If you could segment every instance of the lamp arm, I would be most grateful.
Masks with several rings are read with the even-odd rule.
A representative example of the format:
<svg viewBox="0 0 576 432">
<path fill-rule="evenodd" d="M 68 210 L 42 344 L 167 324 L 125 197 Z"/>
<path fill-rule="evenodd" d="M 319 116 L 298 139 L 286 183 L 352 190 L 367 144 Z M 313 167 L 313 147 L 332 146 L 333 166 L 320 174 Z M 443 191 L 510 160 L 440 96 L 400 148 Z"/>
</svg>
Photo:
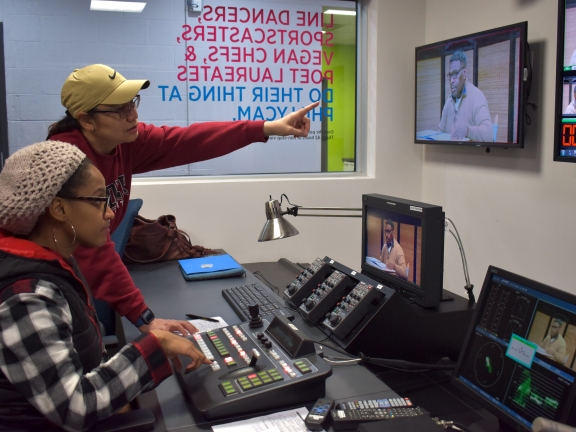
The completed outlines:
<svg viewBox="0 0 576 432">
<path fill-rule="evenodd" d="M 333 207 L 305 207 L 297 205 L 293 205 L 292 207 L 288 207 L 286 212 L 283 212 L 283 214 L 289 214 L 293 216 L 323 217 L 350 217 L 355 218 L 362 217 L 361 215 L 347 214 L 332 214 L 318 213 L 312 214 L 300 213 L 300 210 L 308 211 L 309 210 L 334 211 L 362 211 L 362 208 L 355 208 Z"/>
<path fill-rule="evenodd" d="M 448 223 L 446 223 L 446 227 L 455 239 L 460 251 L 463 267 L 466 285 L 465 287 L 464 287 L 468 294 L 470 303 L 475 303 L 475 298 L 473 292 L 473 286 L 470 282 L 467 260 L 465 254 L 463 244 L 460 237 L 457 229 L 454 223 L 449 217 L 444 218 L 454 227 L 455 233 L 448 228 Z"/>
</svg>

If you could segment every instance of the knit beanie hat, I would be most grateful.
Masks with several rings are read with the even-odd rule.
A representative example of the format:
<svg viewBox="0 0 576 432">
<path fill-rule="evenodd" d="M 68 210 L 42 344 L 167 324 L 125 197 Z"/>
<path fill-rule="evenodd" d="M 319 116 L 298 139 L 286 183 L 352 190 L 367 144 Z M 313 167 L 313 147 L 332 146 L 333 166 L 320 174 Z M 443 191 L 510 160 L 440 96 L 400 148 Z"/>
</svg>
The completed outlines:
<svg viewBox="0 0 576 432">
<path fill-rule="evenodd" d="M 7 159 L 4 167 L 0 173 L 0 227 L 16 235 L 28 235 L 34 227 L 39 217 L 45 210 L 65 183 L 77 169 L 86 156 L 83 152 L 74 145 L 58 141 L 47 141 L 28 146 L 16 152 Z"/>
</svg>

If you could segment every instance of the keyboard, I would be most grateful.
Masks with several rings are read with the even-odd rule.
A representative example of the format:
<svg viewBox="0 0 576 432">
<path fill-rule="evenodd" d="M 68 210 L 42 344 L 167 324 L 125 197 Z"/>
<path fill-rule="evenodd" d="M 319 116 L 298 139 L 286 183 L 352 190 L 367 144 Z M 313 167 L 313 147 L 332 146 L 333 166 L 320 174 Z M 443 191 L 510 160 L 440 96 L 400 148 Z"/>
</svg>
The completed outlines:
<svg viewBox="0 0 576 432">
<path fill-rule="evenodd" d="M 251 304 L 258 304 L 259 308 L 260 316 L 265 317 L 272 317 L 276 315 L 282 315 L 291 320 L 295 317 L 284 307 L 280 305 L 280 300 L 256 284 L 249 284 L 245 285 L 223 289 L 222 295 L 237 315 L 243 321 L 250 321 L 250 315 L 247 308 Z"/>
</svg>

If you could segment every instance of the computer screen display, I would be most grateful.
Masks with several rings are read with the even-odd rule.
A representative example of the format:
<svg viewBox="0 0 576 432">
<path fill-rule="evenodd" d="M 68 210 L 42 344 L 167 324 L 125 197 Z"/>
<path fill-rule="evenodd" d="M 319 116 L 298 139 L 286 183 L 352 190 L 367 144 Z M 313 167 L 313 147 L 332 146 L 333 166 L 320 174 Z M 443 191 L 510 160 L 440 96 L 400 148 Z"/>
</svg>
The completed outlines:
<svg viewBox="0 0 576 432">
<path fill-rule="evenodd" d="M 556 106 L 555 129 L 554 161 L 576 162 L 576 99 L 575 95 L 576 87 L 576 30 L 576 0 L 559 0 L 558 5 L 557 65 L 556 70 Z"/>
<path fill-rule="evenodd" d="M 443 272 L 444 214 L 441 207 L 377 194 L 363 195 L 363 222 L 362 271 L 369 276 L 405 294 L 423 306 L 434 306 L 439 303 L 442 291 Z"/>
<path fill-rule="evenodd" d="M 518 430 L 530 431 L 533 420 L 537 417 L 543 417 L 564 423 L 572 422 L 571 413 L 575 394 L 576 358 L 576 297 L 567 293 L 495 267 L 490 267 L 486 276 L 467 338 L 452 379 L 455 385 L 473 395 L 502 421 Z"/>
<path fill-rule="evenodd" d="M 423 144 L 448 144 L 516 148 L 522 148 L 524 143 L 523 132 L 525 99 L 529 84 L 525 72 L 527 61 L 527 21 L 418 47 L 415 51 L 416 60 L 415 75 L 416 88 L 415 119 L 415 142 Z"/>
</svg>

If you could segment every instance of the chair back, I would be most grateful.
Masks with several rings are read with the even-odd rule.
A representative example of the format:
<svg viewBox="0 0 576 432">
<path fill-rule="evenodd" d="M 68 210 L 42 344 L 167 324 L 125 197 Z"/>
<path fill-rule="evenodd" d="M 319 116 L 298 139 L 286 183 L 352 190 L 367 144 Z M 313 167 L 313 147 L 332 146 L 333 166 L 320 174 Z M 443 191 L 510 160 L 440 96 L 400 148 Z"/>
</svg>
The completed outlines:
<svg viewBox="0 0 576 432">
<path fill-rule="evenodd" d="M 124 250 L 129 238 L 134 219 L 143 204 L 143 199 L 131 199 L 128 203 L 127 212 L 116 230 L 111 234 L 111 238 L 115 245 L 116 252 L 122 257 Z M 103 326 L 107 336 L 116 335 L 116 313 L 105 301 L 94 299 L 95 307 L 99 320 Z"/>
</svg>

